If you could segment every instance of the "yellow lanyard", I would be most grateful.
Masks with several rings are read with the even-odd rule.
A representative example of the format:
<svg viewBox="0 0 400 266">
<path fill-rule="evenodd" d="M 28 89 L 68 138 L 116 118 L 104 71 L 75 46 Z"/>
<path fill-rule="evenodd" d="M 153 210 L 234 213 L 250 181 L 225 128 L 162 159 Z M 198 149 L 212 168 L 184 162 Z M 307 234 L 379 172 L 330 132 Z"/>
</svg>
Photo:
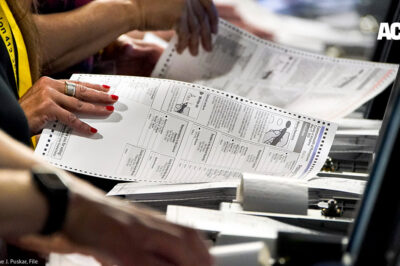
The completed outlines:
<svg viewBox="0 0 400 266">
<path fill-rule="evenodd" d="M 18 92 L 19 97 L 22 97 L 32 85 L 32 81 L 31 76 L 28 56 L 26 47 L 24 42 L 23 37 L 17 24 L 12 14 L 6 1 L 4 0 L 0 0 L 0 33 L 3 41 L 5 45 L 10 58 L 13 70 Z M 15 40 L 16 46 L 14 48 L 13 36 Z M 17 51 L 17 56 L 15 52 L 15 51 Z"/>
</svg>

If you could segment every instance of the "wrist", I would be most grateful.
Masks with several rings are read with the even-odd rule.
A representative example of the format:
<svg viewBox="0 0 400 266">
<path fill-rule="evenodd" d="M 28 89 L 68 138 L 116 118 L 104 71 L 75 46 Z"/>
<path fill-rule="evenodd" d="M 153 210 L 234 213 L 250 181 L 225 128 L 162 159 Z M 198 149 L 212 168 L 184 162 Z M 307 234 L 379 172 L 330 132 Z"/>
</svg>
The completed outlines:
<svg viewBox="0 0 400 266">
<path fill-rule="evenodd" d="M 72 192 L 70 195 L 70 200 L 64 226 L 61 232 L 64 235 L 71 241 L 83 247 L 96 247 L 100 245 L 98 235 L 104 233 L 105 227 L 102 227 L 107 217 L 103 213 L 104 209 L 95 202 L 97 201 L 93 201 L 84 194 Z"/>
<path fill-rule="evenodd" d="M 36 187 L 32 179 L 29 171 L 3 170 L 0 175 L 0 237 L 17 237 L 28 234 L 34 234 L 39 233 L 45 223 L 48 213 L 48 209 L 45 198 Z"/>
<path fill-rule="evenodd" d="M 64 234 L 69 235 L 76 230 L 77 226 L 81 220 L 81 222 L 83 222 L 86 211 L 84 211 L 88 208 L 86 207 L 87 203 L 81 195 L 74 192 L 70 192 L 70 198 L 67 210 L 65 222 L 61 232 L 66 233 Z"/>
</svg>

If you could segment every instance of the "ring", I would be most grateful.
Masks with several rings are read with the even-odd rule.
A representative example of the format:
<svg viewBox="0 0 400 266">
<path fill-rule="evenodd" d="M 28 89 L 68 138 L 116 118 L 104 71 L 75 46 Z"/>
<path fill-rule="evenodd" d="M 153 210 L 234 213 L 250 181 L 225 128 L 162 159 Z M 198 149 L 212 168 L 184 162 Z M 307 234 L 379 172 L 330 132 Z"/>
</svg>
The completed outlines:
<svg viewBox="0 0 400 266">
<path fill-rule="evenodd" d="M 77 85 L 74 83 L 72 83 L 65 81 L 65 88 L 64 92 L 66 95 L 74 97 L 76 93 L 76 89 Z"/>
</svg>

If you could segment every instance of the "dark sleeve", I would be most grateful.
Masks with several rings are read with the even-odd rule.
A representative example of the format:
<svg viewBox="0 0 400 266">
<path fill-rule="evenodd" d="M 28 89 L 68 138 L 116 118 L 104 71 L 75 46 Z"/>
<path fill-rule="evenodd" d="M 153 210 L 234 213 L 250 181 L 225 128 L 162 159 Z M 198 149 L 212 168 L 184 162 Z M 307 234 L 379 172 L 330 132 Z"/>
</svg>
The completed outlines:
<svg viewBox="0 0 400 266">
<path fill-rule="evenodd" d="M 8 134 L 15 139 L 28 145 L 30 145 L 30 137 L 28 123 L 24 113 L 11 89 L 9 87 L 10 85 L 4 80 L 3 75 L 0 75 L 0 128 Z M 0 71 L 2 70 L 0 67 Z"/>
<path fill-rule="evenodd" d="M 61 12 L 69 11 L 82 6 L 92 1 L 93 0 L 39 0 L 38 3 L 38 9 L 39 13 L 44 14 L 56 13 Z"/>
</svg>

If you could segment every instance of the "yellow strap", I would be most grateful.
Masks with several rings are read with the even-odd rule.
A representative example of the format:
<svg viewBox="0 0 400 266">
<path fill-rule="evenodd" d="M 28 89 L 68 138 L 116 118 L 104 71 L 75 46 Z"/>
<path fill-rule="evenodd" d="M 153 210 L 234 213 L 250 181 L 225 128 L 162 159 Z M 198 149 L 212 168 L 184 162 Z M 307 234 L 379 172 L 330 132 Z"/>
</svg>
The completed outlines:
<svg viewBox="0 0 400 266">
<path fill-rule="evenodd" d="M 3 11 L 3 9 L 1 6 L 0 11 L 0 34 L 4 43 L 10 59 L 12 66 L 14 74 L 15 80 L 16 85 L 18 86 L 17 81 L 18 83 L 17 74 L 17 68 L 16 63 L 17 65 L 16 59 L 14 43 L 10 27 L 7 19 Z"/>
<path fill-rule="evenodd" d="M 18 93 L 21 98 L 28 90 L 32 85 L 32 81 L 27 51 L 23 37 L 19 28 L 12 14 L 6 1 L 4 0 L 0 0 L 0 14 L 4 19 L 0 21 L 5 25 L 9 24 L 8 25 L 8 29 L 11 29 L 10 36 L 7 37 L 10 38 L 12 32 L 16 43 L 18 54 L 17 63 L 18 61 L 18 70 L 14 69 L 15 78 L 18 72 L 19 82 L 17 85 Z M 9 50 L 10 60 L 15 62 L 15 51 L 13 46 L 11 54 Z M 2 33 L 2 38 L 8 48 L 6 40 L 8 38 L 4 38 Z M 13 63 L 13 68 L 15 68 L 14 65 Z"/>
<path fill-rule="evenodd" d="M 23 37 L 19 28 L 6 1 L 4 0 L 0 0 L 0 30 L 2 37 L 2 39 L 6 46 L 12 65 L 16 82 L 19 97 L 22 97 L 29 89 L 32 85 L 32 81 L 27 51 Z M 18 54 L 18 58 L 16 58 L 14 44 L 12 40 L 12 34 L 14 37 L 17 48 Z M 31 137 L 33 147 L 36 147 L 36 137 Z M 18 70 L 17 67 L 17 61 L 18 63 Z"/>
</svg>

